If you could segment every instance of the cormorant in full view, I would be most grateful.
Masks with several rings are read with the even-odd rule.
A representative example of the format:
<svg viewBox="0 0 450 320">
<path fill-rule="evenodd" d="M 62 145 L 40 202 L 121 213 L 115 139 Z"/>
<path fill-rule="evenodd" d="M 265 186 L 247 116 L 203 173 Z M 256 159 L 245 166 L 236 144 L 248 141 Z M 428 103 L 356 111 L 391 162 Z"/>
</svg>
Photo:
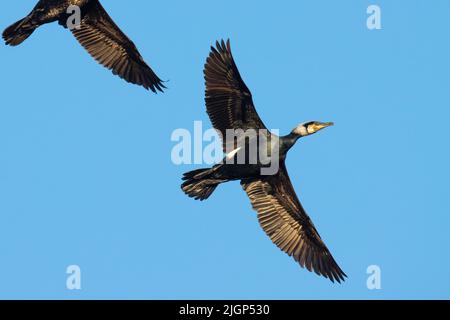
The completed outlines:
<svg viewBox="0 0 450 320">
<path fill-rule="evenodd" d="M 98 0 L 40 0 L 29 15 L 7 28 L 3 33 L 3 38 L 7 45 L 16 46 L 20 44 L 30 36 L 41 25 L 57 21 L 64 27 L 68 29 L 68 20 L 74 12 L 70 12 L 69 6 L 78 6 L 80 10 L 80 24 L 74 28 L 70 28 L 75 37 L 89 53 L 94 58 L 101 64 L 128 82 L 139 85 L 154 92 L 161 91 L 165 88 L 161 80 L 145 62 L 134 44 L 119 28 L 109 16 Z"/>
<path fill-rule="evenodd" d="M 251 93 L 243 81 L 233 58 L 229 42 L 222 41 L 213 48 L 207 60 L 204 72 L 206 83 L 205 97 L 207 112 L 214 127 L 222 138 L 224 152 L 228 155 L 223 162 L 210 169 L 202 169 L 186 173 L 183 178 L 182 190 L 189 196 L 198 200 L 204 200 L 210 197 L 218 185 L 229 181 L 240 180 L 243 188 L 247 193 L 253 207 L 258 213 L 258 218 L 261 226 L 274 243 L 282 250 L 297 261 L 301 266 L 331 280 L 339 282 L 344 281 L 346 276 L 333 258 L 297 197 L 287 172 L 285 161 L 287 153 L 300 138 L 313 134 L 334 124 L 330 123 L 312 122 L 299 125 L 288 136 L 278 137 L 268 131 L 258 115 L 254 106 Z M 249 147 L 250 143 L 246 136 L 229 138 L 230 130 L 244 132 L 252 130 L 264 132 L 266 144 L 257 144 L 258 152 L 267 147 L 267 154 L 271 161 L 275 161 L 274 155 L 277 154 L 278 170 L 272 174 L 262 174 L 262 169 L 267 163 L 260 160 L 252 162 L 247 161 L 254 158 Z M 246 159 L 240 163 L 238 159 Z"/>
</svg>

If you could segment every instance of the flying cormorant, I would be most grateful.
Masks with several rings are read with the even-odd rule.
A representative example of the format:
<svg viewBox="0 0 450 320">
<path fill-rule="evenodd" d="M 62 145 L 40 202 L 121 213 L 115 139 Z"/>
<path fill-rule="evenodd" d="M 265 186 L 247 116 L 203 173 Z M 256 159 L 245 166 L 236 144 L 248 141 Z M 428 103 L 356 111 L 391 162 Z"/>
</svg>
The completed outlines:
<svg viewBox="0 0 450 320">
<path fill-rule="evenodd" d="M 161 91 L 165 88 L 161 80 L 145 62 L 134 44 L 119 28 L 109 16 L 98 0 L 40 0 L 28 16 L 8 27 L 3 33 L 3 38 L 7 45 L 16 46 L 20 44 L 30 36 L 41 25 L 57 21 L 65 28 L 68 28 L 67 22 L 73 13 L 68 10 L 70 6 L 77 6 L 80 10 L 80 24 L 74 28 L 70 28 L 75 37 L 89 53 L 94 58 L 101 64 L 128 82 L 139 85 L 154 92 Z"/>
<path fill-rule="evenodd" d="M 285 159 L 288 152 L 300 138 L 313 134 L 334 124 L 333 123 L 309 122 L 298 126 L 287 136 L 279 137 L 268 131 L 258 115 L 254 106 L 251 93 L 242 79 L 233 58 L 229 42 L 222 41 L 212 48 L 204 69 L 206 84 L 205 100 L 208 114 L 214 127 L 222 138 L 224 152 L 228 155 L 223 162 L 210 169 L 197 170 L 184 174 L 182 188 L 187 195 L 198 200 L 204 200 L 210 197 L 218 185 L 230 181 L 240 180 L 243 188 L 247 193 L 253 207 L 257 211 L 260 225 L 275 244 L 304 267 L 331 280 L 339 282 L 344 281 L 346 276 L 330 253 L 296 195 L 285 165 Z M 258 142 L 257 149 L 266 148 L 269 161 L 279 161 L 278 170 L 271 174 L 262 173 L 262 168 L 268 166 L 268 161 L 262 161 L 263 157 L 259 155 L 256 161 L 249 161 L 256 158 L 250 155 L 251 135 L 245 136 L 246 131 L 260 131 L 265 138 Z M 241 131 L 240 135 L 235 133 L 234 139 L 229 139 L 230 132 Z"/>
</svg>

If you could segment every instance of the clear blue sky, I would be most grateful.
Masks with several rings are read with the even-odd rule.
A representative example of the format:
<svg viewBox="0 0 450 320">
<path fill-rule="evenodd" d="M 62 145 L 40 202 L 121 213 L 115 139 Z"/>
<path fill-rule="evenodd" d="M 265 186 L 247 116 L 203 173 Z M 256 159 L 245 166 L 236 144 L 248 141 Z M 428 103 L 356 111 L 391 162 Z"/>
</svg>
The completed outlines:
<svg viewBox="0 0 450 320">
<path fill-rule="evenodd" d="M 54 24 L 40 29 L 19 48 L 1 46 L 0 159 L 0 298 L 281 298 L 292 299 L 315 298 L 450 298 L 450 205 L 449 198 L 450 82 L 449 0 L 423 1 L 293 1 L 230 0 L 226 2 L 201 0 L 137 1 L 102 1 L 113 18 L 134 41 L 145 58 L 163 79 L 169 80 L 167 94 L 154 95 L 114 77 L 91 59 L 69 32 Z M 269 127 L 287 133 L 300 122 L 312 120 L 334 121 L 337 125 L 299 143 L 289 154 L 288 169 L 299 196 L 334 256 L 350 278 L 344 285 L 335 285 L 304 270 L 274 246 L 260 228 L 248 200 L 238 183 L 221 186 L 210 200 L 201 204 L 186 197 L 179 189 L 181 173 L 200 166 L 175 166 L 171 161 L 171 133 L 178 128 L 192 129 L 195 119 L 210 127 L 204 105 L 203 65 L 211 44 L 217 39 L 229 37 L 241 73 L 253 93 L 258 112 Z M 2 2 L 0 25 L 3 29 L 29 12 L 35 0 Z M 366 8 L 373 3 L 382 7 L 382 31 L 369 31 L 366 27 Z M 66 267 L 75 264 L 82 268 L 82 291 L 66 290 Z M 380 265 L 382 272 L 382 290 L 372 292 L 366 288 L 367 266 Z"/>
</svg>

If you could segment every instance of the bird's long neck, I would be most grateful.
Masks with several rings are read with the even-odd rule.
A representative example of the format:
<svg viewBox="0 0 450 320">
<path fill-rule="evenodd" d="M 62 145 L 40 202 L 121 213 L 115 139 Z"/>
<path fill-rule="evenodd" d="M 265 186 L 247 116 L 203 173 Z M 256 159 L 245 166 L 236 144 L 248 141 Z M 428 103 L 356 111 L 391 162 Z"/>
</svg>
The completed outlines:
<svg viewBox="0 0 450 320">
<path fill-rule="evenodd" d="M 302 136 L 292 132 L 288 135 L 281 137 L 281 152 L 286 153 L 291 149 Z"/>
</svg>

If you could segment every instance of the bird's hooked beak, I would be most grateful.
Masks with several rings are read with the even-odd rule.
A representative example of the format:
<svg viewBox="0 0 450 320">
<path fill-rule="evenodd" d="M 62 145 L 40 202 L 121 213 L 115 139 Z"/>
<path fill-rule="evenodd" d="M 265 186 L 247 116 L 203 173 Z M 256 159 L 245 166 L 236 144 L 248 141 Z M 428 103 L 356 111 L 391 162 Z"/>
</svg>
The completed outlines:
<svg viewBox="0 0 450 320">
<path fill-rule="evenodd" d="M 332 126 L 334 126 L 334 123 L 332 122 L 320 123 L 322 122 L 316 122 L 314 123 L 309 125 L 307 129 L 309 134 L 313 134 L 325 128 Z"/>
</svg>

